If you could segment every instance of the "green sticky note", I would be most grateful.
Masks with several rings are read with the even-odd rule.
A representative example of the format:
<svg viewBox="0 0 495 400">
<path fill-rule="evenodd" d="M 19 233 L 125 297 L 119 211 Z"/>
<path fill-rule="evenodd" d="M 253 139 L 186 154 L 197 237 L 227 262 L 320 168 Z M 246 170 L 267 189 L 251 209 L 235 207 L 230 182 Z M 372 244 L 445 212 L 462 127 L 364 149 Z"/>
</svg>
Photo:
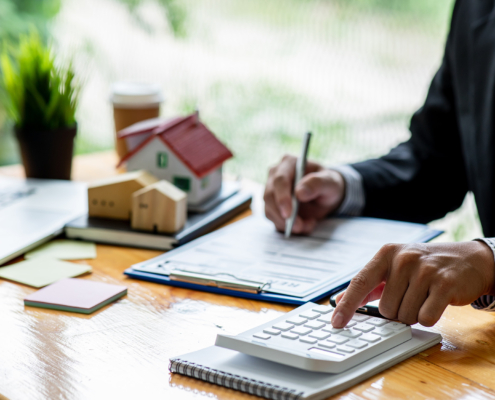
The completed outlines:
<svg viewBox="0 0 495 400">
<path fill-rule="evenodd" d="M 0 267 L 0 278 L 6 279 L 24 284 L 38 288 L 43 287 L 58 281 L 64 278 L 68 278 L 78 276 L 92 271 L 91 266 L 66 262 L 58 260 L 41 257 L 24 261 L 4 267 Z"/>
<path fill-rule="evenodd" d="M 54 259 L 69 260 L 92 259 L 96 258 L 96 246 L 94 243 L 81 241 L 60 239 L 61 240 L 55 240 L 42 245 L 35 249 L 25 254 L 25 258 L 29 259 L 41 257 Z"/>
</svg>

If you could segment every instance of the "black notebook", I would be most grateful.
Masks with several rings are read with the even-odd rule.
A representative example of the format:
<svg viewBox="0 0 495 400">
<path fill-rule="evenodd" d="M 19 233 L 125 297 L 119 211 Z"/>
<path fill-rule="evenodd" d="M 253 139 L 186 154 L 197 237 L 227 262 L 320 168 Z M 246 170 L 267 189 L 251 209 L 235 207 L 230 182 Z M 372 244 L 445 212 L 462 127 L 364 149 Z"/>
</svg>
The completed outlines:
<svg viewBox="0 0 495 400">
<path fill-rule="evenodd" d="M 129 221 L 88 217 L 88 215 L 75 219 L 66 225 L 65 233 L 68 238 L 133 247 L 145 248 L 161 250 L 168 250 L 188 242 L 210 231 L 228 221 L 237 214 L 249 208 L 252 200 L 251 193 L 240 191 L 233 194 L 205 212 L 188 212 L 188 218 L 184 227 L 174 234 L 153 233 L 153 232 L 133 230 Z"/>
</svg>

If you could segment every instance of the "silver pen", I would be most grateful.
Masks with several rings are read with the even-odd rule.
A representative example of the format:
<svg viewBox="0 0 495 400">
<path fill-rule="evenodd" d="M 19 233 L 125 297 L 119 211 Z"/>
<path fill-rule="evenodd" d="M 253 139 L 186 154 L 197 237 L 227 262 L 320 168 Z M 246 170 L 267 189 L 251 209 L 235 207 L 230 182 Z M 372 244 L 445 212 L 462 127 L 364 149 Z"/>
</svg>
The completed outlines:
<svg viewBox="0 0 495 400">
<path fill-rule="evenodd" d="M 290 217 L 286 220 L 285 237 L 288 238 L 292 235 L 291 234 L 294 222 L 298 213 L 298 209 L 299 203 L 295 195 L 295 189 L 298 183 L 303 177 L 305 172 L 307 155 L 311 136 L 311 132 L 307 132 L 304 136 L 303 141 L 300 157 L 297 159 L 296 166 L 295 177 L 292 195 L 292 211 Z"/>
</svg>

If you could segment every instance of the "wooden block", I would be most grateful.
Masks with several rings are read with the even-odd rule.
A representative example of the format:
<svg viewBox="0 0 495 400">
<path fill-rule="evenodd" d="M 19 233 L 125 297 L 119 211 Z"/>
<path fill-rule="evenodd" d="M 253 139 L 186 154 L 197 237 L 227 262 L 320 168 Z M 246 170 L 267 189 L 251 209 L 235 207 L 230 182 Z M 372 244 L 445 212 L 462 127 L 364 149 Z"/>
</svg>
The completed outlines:
<svg viewBox="0 0 495 400">
<path fill-rule="evenodd" d="M 137 191 L 145 187 L 158 181 L 154 176 L 143 170 L 131 172 L 104 179 L 91 184 L 88 188 L 88 208 L 89 216 L 94 217 L 129 220 L 132 208 L 132 194 Z"/>
<path fill-rule="evenodd" d="M 177 231 L 183 227 L 187 218 L 187 194 L 167 181 L 163 180 L 146 187 L 134 193 L 132 197 L 132 214 L 131 225 L 133 229 L 152 231 L 156 231 L 162 233 L 172 233 Z"/>
</svg>

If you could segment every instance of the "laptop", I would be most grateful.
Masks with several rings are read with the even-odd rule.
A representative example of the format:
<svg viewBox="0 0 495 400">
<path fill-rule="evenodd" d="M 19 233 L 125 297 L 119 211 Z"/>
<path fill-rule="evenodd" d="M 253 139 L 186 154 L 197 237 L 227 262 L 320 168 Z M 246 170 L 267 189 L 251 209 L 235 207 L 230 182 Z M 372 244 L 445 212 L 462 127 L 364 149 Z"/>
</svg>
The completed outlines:
<svg viewBox="0 0 495 400">
<path fill-rule="evenodd" d="M 29 179 L 19 179 L 7 177 L 0 177 L 0 265 L 32 249 L 62 233 L 66 223 L 78 217 L 87 213 L 87 188 L 86 184 L 78 182 L 59 180 Z"/>
</svg>

